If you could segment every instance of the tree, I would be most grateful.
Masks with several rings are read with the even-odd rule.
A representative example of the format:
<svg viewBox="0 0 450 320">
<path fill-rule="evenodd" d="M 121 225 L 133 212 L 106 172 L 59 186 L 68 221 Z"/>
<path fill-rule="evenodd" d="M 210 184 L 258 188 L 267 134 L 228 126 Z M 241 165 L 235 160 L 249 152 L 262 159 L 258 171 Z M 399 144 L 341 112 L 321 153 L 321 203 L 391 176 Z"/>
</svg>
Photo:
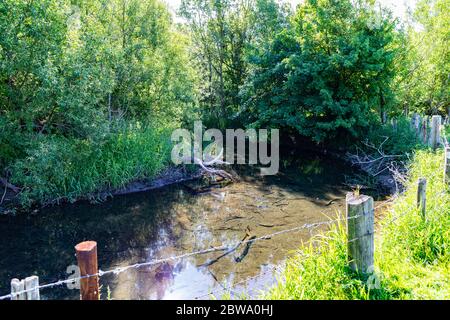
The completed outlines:
<svg viewBox="0 0 450 320">
<path fill-rule="evenodd" d="M 399 101 L 408 109 L 419 112 L 433 114 L 450 112 L 450 93 L 449 88 L 450 66 L 450 19 L 449 15 L 450 9 L 450 0 L 422 0 L 417 3 L 416 9 L 406 27 L 406 34 L 403 40 L 403 55 L 400 61 L 399 72 L 397 77 Z"/>
<path fill-rule="evenodd" d="M 393 45 L 395 30 L 395 24 L 387 13 L 376 9 L 369 3 L 362 1 L 355 4 L 351 1 L 322 0 L 322 1 L 309 0 L 299 5 L 291 26 L 276 37 L 269 49 L 254 60 L 255 70 L 246 89 L 245 112 L 253 115 L 248 124 L 255 126 L 269 126 L 282 127 L 292 132 L 297 132 L 318 142 L 349 134 L 355 136 L 375 118 L 377 113 L 381 113 L 392 105 L 393 97 L 391 85 L 395 73 L 394 62 L 396 51 Z"/>
<path fill-rule="evenodd" d="M 156 0 L 56 0 L 33 1 L 29 0 L 6 0 L 0 2 L 0 121 L 0 166 L 5 167 L 16 159 L 23 157 L 40 141 L 52 141 L 52 137 L 63 137 L 70 140 L 91 141 L 101 143 L 123 128 L 133 127 L 136 122 L 141 126 L 152 124 L 162 127 L 170 123 L 179 123 L 196 102 L 195 88 L 195 76 L 186 49 L 190 40 L 173 26 L 166 5 Z"/>
<path fill-rule="evenodd" d="M 266 41 L 279 29 L 285 16 L 279 6 L 274 0 L 183 0 L 180 9 L 180 14 L 186 19 L 193 42 L 192 54 L 199 67 L 204 84 L 200 89 L 201 96 L 200 101 L 206 117 L 220 126 L 225 127 L 239 121 L 238 117 L 241 103 L 240 90 L 250 72 L 248 60 L 262 45 Z"/>
</svg>

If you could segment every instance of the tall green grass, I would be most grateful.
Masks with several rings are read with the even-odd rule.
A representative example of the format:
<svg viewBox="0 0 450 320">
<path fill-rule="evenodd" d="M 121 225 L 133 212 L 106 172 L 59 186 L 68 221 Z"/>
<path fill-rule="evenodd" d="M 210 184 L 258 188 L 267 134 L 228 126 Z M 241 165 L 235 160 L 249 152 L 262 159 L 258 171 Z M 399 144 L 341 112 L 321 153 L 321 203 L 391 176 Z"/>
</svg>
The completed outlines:
<svg viewBox="0 0 450 320">
<path fill-rule="evenodd" d="M 422 149 L 425 147 L 421 142 L 417 133 L 411 127 L 411 120 L 407 117 L 401 116 L 397 118 L 397 124 L 395 128 L 391 123 L 383 124 L 379 123 L 375 123 L 369 127 L 365 135 L 366 139 L 374 146 L 378 147 L 382 146 L 382 150 L 389 155 L 404 155 L 406 156 L 415 150 Z M 361 146 L 366 152 L 375 151 L 363 145 Z"/>
<path fill-rule="evenodd" d="M 22 187 L 22 191 L 19 195 L 21 203 L 25 208 L 35 203 L 45 204 L 63 201 L 73 201 L 81 197 L 88 197 L 93 198 L 98 191 L 120 187 L 133 180 L 146 177 L 153 177 L 169 164 L 171 144 L 170 139 L 170 128 L 163 128 L 133 126 L 108 135 L 105 139 L 97 141 L 66 138 L 59 136 L 46 136 L 32 142 L 27 150 L 27 156 L 16 161 L 11 168 L 12 174 L 11 181 Z"/>
<path fill-rule="evenodd" d="M 450 299 L 450 200 L 449 187 L 443 182 L 443 151 L 420 150 L 416 152 L 410 165 L 406 192 L 397 199 L 378 223 L 375 239 L 375 273 L 369 278 L 351 271 L 347 266 L 347 240 L 345 224 L 333 225 L 330 230 L 315 237 L 288 260 L 279 284 L 264 295 L 265 298 L 274 299 Z M 422 219 L 419 211 L 416 207 L 416 184 L 419 177 L 427 177 L 427 209 L 426 220 Z"/>
</svg>

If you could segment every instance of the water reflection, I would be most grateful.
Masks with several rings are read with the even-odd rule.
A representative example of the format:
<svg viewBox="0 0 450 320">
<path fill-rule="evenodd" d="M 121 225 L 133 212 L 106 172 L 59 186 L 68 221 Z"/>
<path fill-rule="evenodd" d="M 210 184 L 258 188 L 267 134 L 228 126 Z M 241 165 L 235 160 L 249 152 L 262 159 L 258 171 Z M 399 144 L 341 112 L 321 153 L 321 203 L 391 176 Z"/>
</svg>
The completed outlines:
<svg viewBox="0 0 450 320">
<path fill-rule="evenodd" d="M 85 240 L 94 240 L 98 241 L 99 267 L 104 270 L 227 244 L 233 244 L 240 240 L 271 233 L 307 223 L 323 221 L 326 215 L 335 217 L 335 212 L 343 209 L 343 201 L 346 190 L 342 185 L 344 174 L 351 175 L 349 168 L 316 156 L 299 158 L 285 167 L 279 175 L 261 178 L 243 173 L 242 181 L 199 195 L 190 193 L 192 189 L 182 185 L 172 186 L 148 192 L 117 197 L 104 203 L 96 205 L 85 203 L 48 208 L 38 214 L 14 217 L 0 216 L 0 294 L 8 294 L 10 278 L 23 278 L 32 274 L 39 275 L 41 284 L 67 278 L 65 271 L 68 265 L 76 264 L 73 245 Z M 274 276 L 266 270 L 281 261 L 317 230 L 304 230 L 295 233 L 285 234 L 247 246 L 241 246 L 228 253 L 215 252 L 168 263 L 134 269 L 115 275 L 106 275 L 101 278 L 102 299 L 183 299 L 208 298 L 209 291 L 220 297 L 231 283 L 238 283 L 252 276 L 251 281 L 235 287 L 233 293 L 251 292 L 255 293 L 274 282 Z M 40 295 L 45 299 L 78 299 L 78 290 L 70 290 L 63 288 L 43 290 Z"/>
</svg>

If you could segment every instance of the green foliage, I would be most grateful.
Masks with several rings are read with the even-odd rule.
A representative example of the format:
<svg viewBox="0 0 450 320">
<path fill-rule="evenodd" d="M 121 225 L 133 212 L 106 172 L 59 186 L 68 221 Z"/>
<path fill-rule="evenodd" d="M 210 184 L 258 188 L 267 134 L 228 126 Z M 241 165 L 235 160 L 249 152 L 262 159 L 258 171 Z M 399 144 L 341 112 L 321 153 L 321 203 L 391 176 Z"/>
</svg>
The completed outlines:
<svg viewBox="0 0 450 320">
<path fill-rule="evenodd" d="M 423 150 L 416 153 L 409 169 L 409 180 L 406 193 L 398 198 L 380 221 L 380 227 L 375 234 L 375 274 L 380 286 L 369 290 L 369 285 L 375 282 L 350 271 L 347 266 L 347 240 L 345 226 L 341 224 L 331 227 L 330 231 L 318 235 L 311 240 L 311 244 L 303 246 L 297 255 L 290 258 L 282 275 L 284 280 L 266 294 L 265 298 L 276 299 L 450 299 L 450 199 L 449 186 L 443 182 L 443 151 L 434 152 Z M 420 176 L 427 178 L 427 207 L 426 220 L 423 219 L 416 204 L 417 180 Z"/>
<path fill-rule="evenodd" d="M 365 137 L 366 142 L 376 147 L 380 147 L 386 155 L 396 155 L 400 156 L 400 160 L 406 160 L 404 158 L 412 154 L 414 150 L 425 148 L 425 145 L 420 140 L 420 138 L 416 132 L 411 126 L 411 120 L 405 117 L 400 117 L 396 119 L 396 125 L 390 123 L 383 125 L 379 122 L 376 122 L 371 125 L 366 132 Z M 362 146 L 363 149 L 368 150 L 367 146 Z"/>
<path fill-rule="evenodd" d="M 86 195 L 94 196 L 98 191 L 121 187 L 133 180 L 146 177 L 151 177 L 159 173 L 163 168 L 169 164 L 171 143 L 169 128 L 159 129 L 152 127 L 142 128 L 138 125 L 109 136 L 105 141 L 98 143 L 88 139 L 70 139 L 56 136 L 48 137 L 39 137 L 28 144 L 26 157 L 16 161 L 12 167 L 12 183 L 22 186 L 23 190 L 20 194 L 20 200 L 24 206 L 28 206 L 36 201 L 45 204 L 67 200 L 72 201 Z"/>
<path fill-rule="evenodd" d="M 450 110 L 449 100 L 450 96 L 449 84 L 450 64 L 450 15 L 450 0 L 419 0 L 408 24 L 405 27 L 406 31 L 402 39 L 402 56 L 399 60 L 397 79 L 396 83 L 398 99 L 400 103 L 410 110 L 423 113 L 435 114 L 440 113 L 447 114 Z"/>
<path fill-rule="evenodd" d="M 273 35 L 285 26 L 288 12 L 287 7 L 281 6 L 274 0 L 252 0 L 248 1 L 236 0 L 182 0 L 179 13 L 187 22 L 188 31 L 193 39 L 191 53 L 194 61 L 200 71 L 199 101 L 202 114 L 205 121 L 213 126 L 223 128 L 239 124 L 240 120 L 238 116 L 241 102 L 240 90 L 249 74 L 249 64 L 247 60 L 250 52 L 257 52 L 266 42 L 270 41 Z"/>
<path fill-rule="evenodd" d="M 384 144 L 393 154 L 414 148 L 416 141 L 402 122 L 397 132 L 387 132 L 387 126 L 377 130 L 379 114 L 397 116 L 408 109 L 431 113 L 444 112 L 448 106 L 448 29 L 449 0 L 420 0 L 413 17 L 420 29 L 411 24 L 402 29 L 385 10 L 375 6 L 372 0 L 305 0 L 294 11 L 275 0 L 183 0 L 179 12 L 185 22 L 174 25 L 166 5 L 159 0 L 2 0 L 0 4 L 0 152 L 0 176 L 26 184 L 26 197 L 48 201 L 47 196 L 54 191 L 62 198 L 65 188 L 53 187 L 39 195 L 30 185 L 34 170 L 45 166 L 46 158 L 52 163 L 60 159 L 71 163 L 78 147 L 86 155 L 96 148 L 101 149 L 138 124 L 157 130 L 190 122 L 200 115 L 208 127 L 278 127 L 288 134 L 298 133 L 315 141 L 344 141 L 368 133 L 375 144 L 384 135 L 392 137 Z M 41 176 L 39 181 L 43 185 L 53 176 Z M 91 185 L 104 186 L 100 178 Z M 80 190 L 91 190 L 95 187 L 76 187 Z M 98 161 L 92 155 L 83 159 Z M 64 186 L 64 182 L 50 184 Z"/>
<path fill-rule="evenodd" d="M 389 293 L 383 290 L 371 291 L 366 284 L 367 278 L 356 274 L 348 268 L 347 259 L 347 245 L 346 228 L 344 224 L 340 223 L 337 225 L 333 225 L 330 230 L 325 234 L 314 237 L 309 245 L 304 245 L 299 253 L 287 261 L 285 270 L 282 275 L 285 281 L 270 290 L 270 291 L 264 298 L 270 299 L 315 300 L 325 300 L 332 299 L 336 300 L 349 299 L 386 299 L 390 298 Z"/>
<path fill-rule="evenodd" d="M 7 1 L 0 3 L 0 30 L 2 34 L 0 41 L 0 114 L 9 123 L 14 123 L 18 130 L 22 131 L 71 136 L 78 138 L 102 138 L 108 131 L 111 122 L 135 119 L 143 121 L 163 118 L 177 121 L 183 118 L 184 109 L 190 109 L 195 102 L 194 74 L 188 63 L 188 57 L 184 49 L 188 42 L 185 36 L 171 28 L 170 16 L 165 5 L 156 0 L 134 1 L 117 0 L 113 1 L 78 1 L 77 6 L 70 6 L 70 1 Z"/>
<path fill-rule="evenodd" d="M 0 125 L 0 175 L 22 187 L 20 198 L 25 206 L 34 202 L 47 203 L 55 199 L 72 200 L 100 189 L 119 186 L 133 179 L 154 175 L 167 163 L 169 134 L 159 132 L 179 124 L 193 114 L 196 97 L 196 75 L 190 63 L 187 49 L 190 39 L 173 26 L 166 5 L 157 0 L 96 0 L 92 1 L 46 0 L 40 1 L 6 0 L 0 2 Z"/>
<path fill-rule="evenodd" d="M 395 25 L 387 15 L 374 9 L 370 6 L 354 6 L 351 1 L 306 1 L 299 6 L 292 22 L 292 27 L 278 35 L 267 52 L 254 60 L 256 67 L 254 76 L 246 93 L 247 97 L 246 111 L 253 114 L 253 125 L 260 126 L 271 125 L 295 131 L 316 141 L 323 141 L 344 134 L 349 133 L 355 136 L 375 118 L 376 112 L 383 112 L 389 105 L 392 93 L 390 87 L 393 77 L 393 62 L 397 53 L 392 45 Z"/>
<path fill-rule="evenodd" d="M 411 164 L 409 170 L 410 175 L 408 188 L 406 192 L 393 206 L 387 217 L 386 222 L 400 213 L 405 213 L 397 219 L 395 224 L 384 225 L 385 233 L 383 240 L 385 250 L 389 250 L 393 253 L 400 248 L 400 252 L 404 252 L 419 263 L 430 264 L 441 263 L 450 264 L 450 200 L 449 189 L 443 178 L 443 163 L 444 155 L 441 149 L 435 154 L 425 150 L 416 152 L 414 160 Z M 415 205 L 417 194 L 417 180 L 424 176 L 427 180 L 426 219 L 422 219 L 419 209 Z"/>
</svg>

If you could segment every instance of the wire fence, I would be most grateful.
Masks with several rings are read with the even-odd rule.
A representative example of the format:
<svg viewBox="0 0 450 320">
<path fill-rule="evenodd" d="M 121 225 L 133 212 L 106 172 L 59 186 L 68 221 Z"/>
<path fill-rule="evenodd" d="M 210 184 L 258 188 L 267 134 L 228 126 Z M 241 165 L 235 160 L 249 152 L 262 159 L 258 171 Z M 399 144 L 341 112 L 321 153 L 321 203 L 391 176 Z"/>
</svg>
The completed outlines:
<svg viewBox="0 0 450 320">
<path fill-rule="evenodd" d="M 341 221 L 347 220 L 347 218 L 343 219 L 337 219 L 326 221 L 307 224 L 303 224 L 303 225 L 265 235 L 240 241 L 230 245 L 222 245 L 192 252 L 149 261 L 120 267 L 105 271 L 99 270 L 99 273 L 62 280 L 47 284 L 38 286 L 38 287 L 32 289 L 15 292 L 14 295 L 18 295 L 27 293 L 37 289 L 42 289 L 60 286 L 66 284 L 72 284 L 80 280 L 98 276 L 99 277 L 110 274 L 117 275 L 131 269 L 138 269 L 138 268 L 151 266 L 167 262 L 179 260 L 199 255 L 220 251 L 234 251 L 238 246 L 252 243 L 263 240 L 267 240 L 273 237 L 283 234 L 302 230 L 303 229 L 307 229 L 316 228 L 323 225 L 329 225 Z M 13 297 L 13 294 L 8 294 L 0 297 L 0 300 L 9 299 Z M 355 216 L 350 219 L 358 218 Z"/>
<path fill-rule="evenodd" d="M 219 283 L 220 287 L 209 291 L 210 292 L 195 297 L 192 299 L 196 300 L 200 299 L 217 294 L 221 294 L 228 293 L 238 296 L 245 295 L 245 293 L 236 291 L 236 287 L 247 284 L 251 281 L 262 277 L 270 274 L 275 279 L 274 272 L 279 272 L 283 270 L 282 267 L 274 265 L 276 266 L 272 266 L 263 272 L 256 275 L 252 277 L 248 277 L 241 281 L 229 284 L 228 286 Z M 374 211 L 390 204 L 398 197 L 394 196 L 389 199 L 378 204 L 374 209 Z M 409 213 L 410 212 L 405 212 L 393 218 L 384 224 L 389 225 L 393 223 L 397 220 Z M 351 239 L 346 241 L 353 242 L 362 238 L 360 237 Z M 303 253 L 299 251 L 296 253 L 300 254 Z M 351 218 L 356 218 L 360 216 L 355 216 Z M 364 237 L 368 235 L 367 233 Z"/>
<path fill-rule="evenodd" d="M 152 266 L 168 262 L 185 259 L 193 256 L 202 255 L 214 252 L 222 251 L 226 251 L 225 254 L 235 251 L 239 246 L 253 243 L 264 240 L 268 240 L 272 238 L 286 233 L 297 232 L 301 230 L 310 230 L 322 226 L 329 225 L 344 221 L 361 217 L 361 214 L 347 218 L 331 219 L 327 221 L 309 223 L 257 237 L 239 241 L 232 244 L 218 246 L 196 251 L 148 261 L 115 268 L 105 271 L 99 270 L 98 273 L 67 279 L 59 280 L 55 282 L 37 286 L 31 289 L 27 289 L 1 296 L 0 295 L 0 300 L 11 299 L 15 296 L 17 296 L 37 290 L 51 288 L 67 284 L 73 284 L 81 280 L 93 277 L 100 277 L 112 274 L 117 275 L 132 269 L 137 269 L 144 267 Z M 378 204 L 374 209 L 375 210 L 392 202 L 395 199 L 393 198 Z M 254 277 L 244 280 L 242 283 L 249 281 Z M 357 240 L 357 238 L 350 240 L 351 241 Z M 237 285 L 240 283 L 236 283 L 233 285 Z"/>
<path fill-rule="evenodd" d="M 272 266 L 263 272 L 251 277 L 248 277 L 241 281 L 237 282 L 231 283 L 227 286 L 224 285 L 219 282 L 220 287 L 214 289 L 209 291 L 209 292 L 193 298 L 195 300 L 201 299 L 210 296 L 214 296 L 214 294 L 220 294 L 228 292 L 234 294 L 232 295 L 239 296 L 245 293 L 238 292 L 235 288 L 239 286 L 248 284 L 250 281 L 255 280 L 267 275 L 274 277 L 274 272 L 279 272 L 283 270 L 280 266 Z"/>
<path fill-rule="evenodd" d="M 37 290 L 56 287 L 66 284 L 73 284 L 81 280 L 93 277 L 100 277 L 111 274 L 116 275 L 132 269 L 136 269 L 184 259 L 194 256 L 206 254 L 219 251 L 225 251 L 224 255 L 235 251 L 239 246 L 273 238 L 280 235 L 303 230 L 310 230 L 321 226 L 334 224 L 340 222 L 361 217 L 361 215 L 354 216 L 345 218 L 331 219 L 327 221 L 309 223 L 257 237 L 239 241 L 232 244 L 218 246 L 196 251 L 149 261 L 119 267 L 105 271 L 99 270 L 97 273 L 63 280 L 59 280 L 55 282 L 37 286 L 31 289 L 27 289 L 1 296 L 0 300 L 10 299 L 23 294 Z M 398 197 L 395 196 L 379 204 L 373 209 L 374 211 L 389 204 Z M 257 275 L 246 279 L 240 282 L 232 284 L 234 286 L 241 285 L 261 276 L 262 274 Z M 385 226 L 393 223 L 408 212 L 406 212 L 395 217 L 386 223 L 384 223 Z M 227 287 L 219 283 L 222 287 L 218 290 L 233 292 L 232 286 Z M 444 132 L 442 138 L 444 145 L 448 147 L 448 141 Z M 197 297 L 194 299 L 199 299 L 208 296 L 211 292 Z M 362 238 L 349 239 L 348 242 L 352 242 Z M 265 272 L 273 272 L 274 268 Z M 365 237 L 372 234 L 366 234 L 362 236 Z"/>
</svg>

